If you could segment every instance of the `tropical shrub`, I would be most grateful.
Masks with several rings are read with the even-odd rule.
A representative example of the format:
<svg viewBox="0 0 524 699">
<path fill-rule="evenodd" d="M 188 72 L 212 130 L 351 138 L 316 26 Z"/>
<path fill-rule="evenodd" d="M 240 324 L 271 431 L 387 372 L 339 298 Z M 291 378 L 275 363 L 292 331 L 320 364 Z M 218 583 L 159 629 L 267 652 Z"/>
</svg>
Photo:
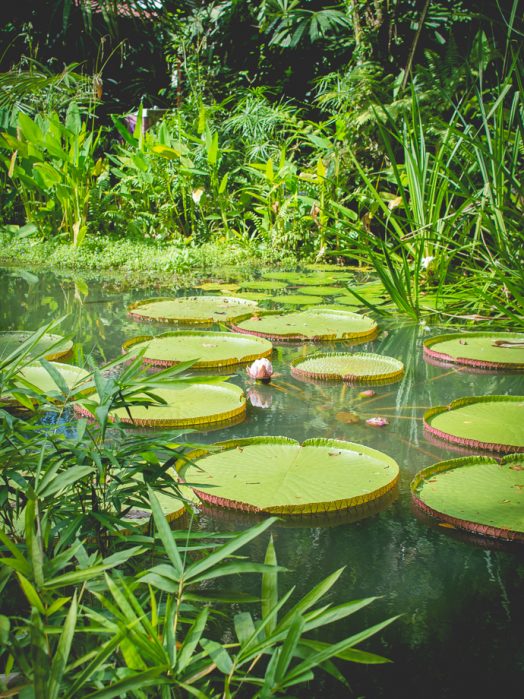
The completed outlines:
<svg viewBox="0 0 524 699">
<path fill-rule="evenodd" d="M 39 232 L 46 237 L 62 235 L 67 236 L 76 247 L 81 244 L 87 232 L 90 196 L 97 179 L 103 171 L 103 161 L 95 158 L 100 132 L 89 128 L 75 103 L 71 103 L 63 122 L 56 113 L 32 118 L 20 111 L 15 134 L 10 128 L 0 133 L 0 142 L 2 162 L 12 182 L 24 211 L 26 221 L 35 225 Z"/>
</svg>

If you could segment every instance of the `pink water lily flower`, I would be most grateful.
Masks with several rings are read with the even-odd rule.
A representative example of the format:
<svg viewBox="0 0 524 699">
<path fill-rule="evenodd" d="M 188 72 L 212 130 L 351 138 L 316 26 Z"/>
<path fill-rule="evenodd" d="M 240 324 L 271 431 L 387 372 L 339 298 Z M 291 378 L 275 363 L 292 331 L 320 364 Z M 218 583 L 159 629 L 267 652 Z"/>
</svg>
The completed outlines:
<svg viewBox="0 0 524 699">
<path fill-rule="evenodd" d="M 377 417 L 373 417 L 366 420 L 366 424 L 370 426 L 377 427 L 381 427 L 389 425 L 389 422 L 387 418 L 379 416 L 375 416 Z"/>
<path fill-rule="evenodd" d="M 259 380 L 265 383 L 269 383 L 273 374 L 273 368 L 271 362 L 266 358 L 261 358 L 254 361 L 246 370 L 249 377 L 256 380 Z"/>
</svg>

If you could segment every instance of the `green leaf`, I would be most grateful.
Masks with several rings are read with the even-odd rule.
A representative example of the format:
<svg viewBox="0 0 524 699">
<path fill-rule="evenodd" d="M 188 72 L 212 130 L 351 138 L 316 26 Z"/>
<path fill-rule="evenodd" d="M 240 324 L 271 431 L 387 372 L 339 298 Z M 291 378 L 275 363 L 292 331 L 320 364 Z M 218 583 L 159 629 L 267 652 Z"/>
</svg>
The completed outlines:
<svg viewBox="0 0 524 699">
<path fill-rule="evenodd" d="M 429 510 L 433 516 L 478 534 L 488 534 L 492 536 L 521 539 L 524 533 L 524 454 L 510 454 L 501 459 L 488 456 L 468 456 L 439 462 L 417 473 L 411 484 L 411 491 L 416 505 L 425 510 Z M 495 422 L 498 418 L 496 404 L 494 404 L 492 418 Z"/>
<path fill-rule="evenodd" d="M 242 612 L 235 615 L 233 620 L 236 634 L 239 642 L 241 646 L 249 640 L 253 636 L 256 634 L 256 629 L 251 614 L 248 612 Z"/>
<path fill-rule="evenodd" d="M 176 575 L 180 580 L 184 573 L 184 565 L 175 540 L 154 491 L 148 485 L 148 493 L 156 529 L 163 545 L 166 553 L 174 569 Z"/>
<path fill-rule="evenodd" d="M 76 677 L 75 681 L 64 697 L 64 699 L 77 699 L 79 690 L 83 687 L 96 672 L 100 668 L 104 665 L 105 661 L 112 655 L 114 651 L 124 639 L 128 637 L 129 631 L 125 626 L 119 633 L 113 636 L 113 638 L 102 646 L 90 660 L 81 673 Z"/>
<path fill-rule="evenodd" d="M 277 605 L 278 601 L 278 584 L 277 561 L 276 554 L 274 546 L 273 537 L 271 536 L 268 543 L 265 556 L 265 564 L 274 567 L 274 569 L 263 573 L 262 578 L 261 601 L 261 607 L 262 619 L 266 619 Z M 271 634 L 277 626 L 277 617 L 273 615 L 267 625 L 267 633 Z"/>
<path fill-rule="evenodd" d="M 77 600 L 75 592 L 65 620 L 62 633 L 60 637 L 58 645 L 54 653 L 51 665 L 50 676 L 48 687 L 48 695 L 49 699 L 56 699 L 63 688 L 62 681 L 69 656 L 74 635 L 77 617 Z"/>
<path fill-rule="evenodd" d="M 206 625 L 209 614 L 209 608 L 205 605 L 198 614 L 195 620 L 186 633 L 182 647 L 179 651 L 177 663 L 178 672 L 182 672 L 191 663 L 195 649 L 200 641 L 201 637 Z"/>
<path fill-rule="evenodd" d="M 43 586 L 44 588 L 49 590 L 74 585 L 85 582 L 99 576 L 113 566 L 109 564 L 98 564 L 85 569 L 81 569 L 55 577 L 49 580 L 46 580 Z"/>
<path fill-rule="evenodd" d="M 159 335 L 133 338 L 124 343 L 123 349 L 131 354 L 144 350 L 141 358 L 149 364 L 163 366 L 185 362 L 193 361 L 192 367 L 204 368 L 234 365 L 239 363 L 250 362 L 262 357 L 267 357 L 271 355 L 272 347 L 271 343 L 261 338 L 227 332 L 180 331 L 164 333 Z"/>
<path fill-rule="evenodd" d="M 47 471 L 43 478 L 36 488 L 36 493 L 39 498 L 48 498 L 65 489 L 92 473 L 95 470 L 90 466 L 71 466 L 68 470 L 56 475 L 49 476 Z"/>
<path fill-rule="evenodd" d="M 80 114 L 79 108 L 77 103 L 73 101 L 70 103 L 66 113 L 65 124 L 66 128 L 73 134 L 77 136 L 80 134 L 82 124 Z"/>
<path fill-rule="evenodd" d="M 251 319 L 238 322 L 237 327 L 241 332 L 254 333 L 269 339 L 284 341 L 329 340 L 360 339 L 364 343 L 376 335 L 377 325 L 372 319 L 349 311 L 328 309 L 320 307 L 286 314 L 270 314 L 262 316 L 256 320 Z M 314 297 L 305 295 L 306 303 Z M 282 301 L 286 301 L 286 296 L 282 296 Z"/>
<path fill-rule="evenodd" d="M 0 541 L 9 551 L 20 566 L 26 567 L 28 571 L 30 570 L 29 566 L 21 551 L 19 549 L 7 536 L 0 528 Z M 6 559 L 1 559 L 4 564 L 6 563 Z"/>
<path fill-rule="evenodd" d="M 330 590 L 337 581 L 345 568 L 340 568 L 332 573 L 320 582 L 301 599 L 282 619 L 278 625 L 278 631 L 282 630 L 291 623 L 296 614 L 302 615 L 309 609 Z"/>
<path fill-rule="evenodd" d="M 196 584 L 200 582 L 232 575 L 251 573 L 274 574 L 278 571 L 285 573 L 286 569 L 282 567 L 273 568 L 273 566 L 248 561 L 246 562 L 238 562 L 228 563 L 214 567 L 211 571 L 206 571 L 201 576 L 191 577 L 192 584 Z"/>
<path fill-rule="evenodd" d="M 286 673 L 293 658 L 305 624 L 304 618 L 297 614 L 290 625 L 289 631 L 284 641 L 276 669 L 276 682 L 280 685 L 284 685 Z"/>
<path fill-rule="evenodd" d="M 113 699 L 114 697 L 125 696 L 129 692 L 134 692 L 150 686 L 161 686 L 170 682 L 167 676 L 163 676 L 167 671 L 167 667 L 157 667 L 131 675 L 113 683 L 108 687 L 96 691 L 87 695 L 83 695 L 84 699 Z"/>
<path fill-rule="evenodd" d="M 45 608 L 36 590 L 29 580 L 22 575 L 21 573 L 17 572 L 17 574 L 20 584 L 25 595 L 30 604 L 37 609 L 40 614 L 45 615 Z"/>
<path fill-rule="evenodd" d="M 341 380 L 353 383 L 382 383 L 400 380 L 404 373 L 404 367 L 402 362 L 392 357 L 366 352 L 335 352 L 325 353 L 321 352 L 310 355 L 305 358 L 301 357 L 293 361 L 291 366 L 292 374 L 300 378 L 310 378 L 318 380 Z"/>
<path fill-rule="evenodd" d="M 201 560 L 194 563 L 186 569 L 184 577 L 188 582 L 205 572 L 211 570 L 229 556 L 248 543 L 257 537 L 271 526 L 276 520 L 276 518 L 269 518 L 251 528 L 243 532 Z"/>
<path fill-rule="evenodd" d="M 200 644 L 202 647 L 208 654 L 216 665 L 219 671 L 227 675 L 233 670 L 233 662 L 228 652 L 221 644 L 211 640 L 204 638 L 200 640 Z"/>
<path fill-rule="evenodd" d="M 0 615 L 0 645 L 5 645 L 8 643 L 10 630 L 10 622 L 9 618 L 3 615 Z"/>
<path fill-rule="evenodd" d="M 211 453 L 201 452 L 190 456 L 190 462 L 179 467 L 179 474 L 185 482 L 198 489 L 198 496 L 201 500 L 231 508 L 287 515 L 307 514 L 340 510 L 362 505 L 380 497 L 395 487 L 399 476 L 399 465 L 386 454 L 360 444 L 328 439 L 307 440 L 301 445 L 296 441 L 278 437 L 255 437 L 219 443 L 221 449 Z"/>
<path fill-rule="evenodd" d="M 207 158 L 208 164 L 212 167 L 216 165 L 218 158 L 219 147 L 218 138 L 218 132 L 210 133 L 212 132 L 207 132 L 206 136 Z"/>
<path fill-rule="evenodd" d="M 41 129 L 32 119 L 23 112 L 19 112 L 18 117 L 18 124 L 23 134 L 27 141 L 36 144 L 41 143 L 43 136 Z"/>
<path fill-rule="evenodd" d="M 233 297 L 209 295 L 200 296 L 173 298 L 161 298 L 147 299 L 132 305 L 128 308 L 131 316 L 139 320 L 153 320 L 167 322 L 201 323 L 226 322 L 251 315 L 258 305 L 256 302 Z"/>
<path fill-rule="evenodd" d="M 45 189 L 49 189 L 59 184 L 62 180 L 62 175 L 53 167 L 47 163 L 36 163 L 33 167 L 35 178 Z"/>
<path fill-rule="evenodd" d="M 382 656 L 355 648 L 350 648 L 337 654 L 336 658 L 361 664 L 383 664 L 392 662 L 389 659 Z M 302 639 L 299 645 L 304 646 L 308 649 L 313 649 L 318 651 L 323 650 L 331 645 L 331 644 L 315 641 L 308 639 Z"/>
<path fill-rule="evenodd" d="M 218 189 L 218 193 L 219 195 L 223 194 L 226 190 L 228 181 L 228 173 L 226 173 L 222 178 Z"/>
<path fill-rule="evenodd" d="M 455 399 L 450 405 L 431 408 L 424 414 L 424 427 L 442 439 L 474 448 L 510 453 L 524 450 L 524 396 L 496 395 L 489 395 Z"/>
<path fill-rule="evenodd" d="M 294 683 L 300 675 L 319 665 L 329 659 L 335 657 L 380 631 L 399 617 L 394 617 L 375 625 L 363 631 L 334 644 L 329 644 L 321 650 L 310 655 L 307 659 L 295 666 L 286 679 L 284 687 L 287 687 Z"/>
</svg>

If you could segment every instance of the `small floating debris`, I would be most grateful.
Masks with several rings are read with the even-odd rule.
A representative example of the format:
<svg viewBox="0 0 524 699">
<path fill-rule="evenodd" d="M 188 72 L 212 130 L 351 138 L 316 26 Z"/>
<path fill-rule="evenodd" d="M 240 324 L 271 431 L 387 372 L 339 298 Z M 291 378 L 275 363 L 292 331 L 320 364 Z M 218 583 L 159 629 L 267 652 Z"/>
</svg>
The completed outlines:
<svg viewBox="0 0 524 699">
<path fill-rule="evenodd" d="M 377 417 L 373 417 L 366 420 L 366 424 L 373 427 L 383 427 L 389 425 L 389 421 L 387 418 L 380 416 L 375 416 Z"/>
</svg>

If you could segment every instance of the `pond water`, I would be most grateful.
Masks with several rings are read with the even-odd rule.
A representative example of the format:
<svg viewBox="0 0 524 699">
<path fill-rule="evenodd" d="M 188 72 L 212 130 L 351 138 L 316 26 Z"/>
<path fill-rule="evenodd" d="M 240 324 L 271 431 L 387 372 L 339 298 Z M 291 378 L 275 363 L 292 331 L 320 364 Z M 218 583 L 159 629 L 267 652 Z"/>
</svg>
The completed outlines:
<svg viewBox="0 0 524 699">
<path fill-rule="evenodd" d="M 274 527 L 274 534 L 279 562 L 291 570 L 281 580 L 281 591 L 293 585 L 302 593 L 341 565 L 347 568 L 328 600 L 335 603 L 376 595 L 380 598 L 366 609 L 333 627 L 329 640 L 336 640 L 399 613 L 402 617 L 362 647 L 388 657 L 394 662 L 376 667 L 339 663 L 351 683 L 352 692 L 324 677 L 297 694 L 310 697 L 437 698 L 513 696 L 524 675 L 524 546 L 478 540 L 418 517 L 411 504 L 409 484 L 417 470 L 458 454 L 454 450 L 429 441 L 422 429 L 422 413 L 430 406 L 445 404 L 457 397 L 488 394 L 524 395 L 524 375 L 475 373 L 430 365 L 422 359 L 422 340 L 443 331 L 442 327 L 378 318 L 380 333 L 376 340 L 358 346 L 358 351 L 372 351 L 400 358 L 407 369 L 401 382 L 377 388 L 374 398 L 359 399 L 360 388 L 302 382 L 290 376 L 289 360 L 322 349 L 338 350 L 349 345 L 328 343 L 281 346 L 274 351 L 273 363 L 278 375 L 270 385 L 250 384 L 243 368 L 231 370 L 232 381 L 250 391 L 251 401 L 245 423 L 200 434 L 200 442 L 256 435 L 282 435 L 301 440 L 313 437 L 337 438 L 362 443 L 385 452 L 398 461 L 402 472 L 398 490 L 382 509 L 356 521 L 344 516 Z M 33 329 L 64 315 L 61 331 L 72 334 L 85 353 L 93 353 L 100 361 L 118 356 L 123 341 L 136 335 L 163 332 L 172 327 L 134 322 L 126 314 L 126 305 L 141 298 L 192 291 L 169 288 L 128 288 L 124 280 L 87 280 L 38 272 L 8 269 L 0 270 L 0 330 Z M 217 529 L 244 527 L 251 521 L 230 512 L 202 512 L 197 527 Z M 381 429 L 367 426 L 364 419 L 378 415 L 388 417 L 389 425 Z M 254 544 L 254 553 L 261 561 L 267 540 L 262 539 Z M 359 415 L 360 421 L 348 425 L 350 411 Z"/>
</svg>

